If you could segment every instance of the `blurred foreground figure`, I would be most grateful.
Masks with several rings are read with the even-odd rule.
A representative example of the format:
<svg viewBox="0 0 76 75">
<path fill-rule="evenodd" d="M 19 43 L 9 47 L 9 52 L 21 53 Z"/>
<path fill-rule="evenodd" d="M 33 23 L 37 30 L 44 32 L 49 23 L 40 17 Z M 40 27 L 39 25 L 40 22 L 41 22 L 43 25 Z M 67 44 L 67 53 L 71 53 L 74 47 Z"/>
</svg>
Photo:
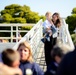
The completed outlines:
<svg viewBox="0 0 76 75">
<path fill-rule="evenodd" d="M 55 75 L 57 71 L 57 69 L 59 65 L 59 64 L 61 61 L 64 55 L 64 53 L 62 49 L 58 47 L 54 47 L 52 51 L 51 50 L 51 55 L 53 59 L 53 60 L 49 65 L 46 72 L 45 71 L 45 75 Z"/>
<path fill-rule="evenodd" d="M 9 66 L 2 64 L 4 63 L 0 63 L 0 75 L 22 75 L 22 73 L 20 69 L 19 68 L 15 68 L 7 67 Z"/>
<path fill-rule="evenodd" d="M 18 68 L 20 63 L 20 56 L 18 52 L 10 48 L 5 49 L 2 53 L 2 60 L 4 64 L 14 68 Z"/>
<path fill-rule="evenodd" d="M 18 47 L 17 50 L 19 52 L 20 56 L 20 63 L 19 67 L 22 71 L 23 75 L 40 75 L 44 75 L 44 72 L 43 71 L 38 64 L 33 61 L 33 59 L 32 52 L 30 51 L 32 51 L 31 48 L 30 44 L 26 41 L 25 42 L 21 42 Z M 29 73 L 30 73 L 31 74 L 29 74 Z"/>
<path fill-rule="evenodd" d="M 70 52 L 64 56 L 64 57 L 60 64 L 56 75 L 76 75 L 76 46 L 74 51 Z"/>
</svg>

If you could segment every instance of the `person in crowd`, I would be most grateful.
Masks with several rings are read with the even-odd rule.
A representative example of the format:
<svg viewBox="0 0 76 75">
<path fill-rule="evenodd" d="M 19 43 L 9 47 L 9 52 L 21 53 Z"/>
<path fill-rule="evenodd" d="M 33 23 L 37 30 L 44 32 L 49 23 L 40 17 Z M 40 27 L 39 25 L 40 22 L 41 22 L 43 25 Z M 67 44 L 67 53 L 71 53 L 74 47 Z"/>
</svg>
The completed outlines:
<svg viewBox="0 0 76 75">
<path fill-rule="evenodd" d="M 29 71 L 31 71 L 32 75 L 44 75 L 44 73 L 42 69 L 40 68 L 38 64 L 33 61 L 33 58 L 30 45 L 26 40 L 25 42 L 21 42 L 18 47 L 17 50 L 19 52 L 20 56 L 20 65 L 19 66 L 23 73 L 23 75 L 25 75 L 30 72 Z M 28 69 L 29 69 L 30 70 L 28 70 Z"/>
<path fill-rule="evenodd" d="M 51 52 L 51 55 L 53 59 L 53 60 L 49 65 L 46 72 L 45 71 L 45 75 L 55 75 L 57 71 L 57 69 L 62 58 L 63 58 L 64 54 L 63 50 L 59 47 L 57 45 L 56 48 L 55 46 Z"/>
<path fill-rule="evenodd" d="M 11 67 L 18 68 L 20 63 L 20 56 L 18 52 L 10 48 L 6 48 L 8 49 L 3 50 L 2 55 L 2 59 L 3 63 Z"/>
<path fill-rule="evenodd" d="M 1 62 L 0 63 L 0 75 L 22 75 L 22 71 L 18 68 L 14 68 L 6 65 Z"/>
<path fill-rule="evenodd" d="M 53 24 L 52 20 L 51 19 L 52 15 L 51 12 L 46 12 L 45 16 L 46 18 L 46 19 L 43 24 L 43 27 L 44 31 L 43 29 L 44 33 L 43 31 L 44 35 L 48 33 L 49 31 L 50 33 L 50 37 L 49 35 L 50 40 L 49 41 L 46 37 L 45 39 L 44 46 L 45 54 L 45 58 L 46 63 L 47 67 L 48 65 L 52 59 L 50 55 L 50 53 L 53 47 L 52 41 L 53 43 L 52 39 L 54 38 L 52 36 L 54 32 L 55 34 L 56 30 L 56 29 L 54 25 Z"/>
<path fill-rule="evenodd" d="M 76 75 L 76 45 L 74 51 L 67 53 L 62 60 L 57 71 L 57 74 L 55 75 Z"/>
</svg>

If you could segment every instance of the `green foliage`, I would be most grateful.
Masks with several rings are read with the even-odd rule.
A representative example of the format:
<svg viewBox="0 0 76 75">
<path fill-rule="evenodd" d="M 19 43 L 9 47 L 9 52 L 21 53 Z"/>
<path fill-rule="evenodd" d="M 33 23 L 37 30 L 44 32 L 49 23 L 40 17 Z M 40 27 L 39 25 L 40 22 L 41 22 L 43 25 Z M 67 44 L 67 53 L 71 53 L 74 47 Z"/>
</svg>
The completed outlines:
<svg viewBox="0 0 76 75">
<path fill-rule="evenodd" d="M 44 20 L 43 16 L 39 16 L 37 12 L 35 12 L 31 11 L 29 6 L 25 5 L 23 6 L 16 4 L 12 4 L 7 6 L 4 8 L 5 9 L 0 12 L 2 17 L 3 17 L 4 20 L 1 22 L 14 23 L 35 23 L 38 22 L 42 17 Z M 7 19 L 3 16 L 5 16 L 9 19 Z M 7 16 L 8 13 L 8 18 Z M 19 20 L 18 21 L 18 19 L 19 19 Z M 20 20 L 21 20 L 21 21 L 20 22 Z"/>
<path fill-rule="evenodd" d="M 75 27 L 76 29 L 76 6 L 74 9 L 73 7 L 72 14 L 72 15 L 67 17 L 66 20 L 66 22 L 69 26 L 70 33 L 73 34 L 74 32 Z"/>
<path fill-rule="evenodd" d="M 2 16 L 3 20 L 3 22 L 11 23 L 9 22 L 12 20 L 12 16 L 9 14 L 7 13 Z"/>
<path fill-rule="evenodd" d="M 72 34 L 71 36 L 74 43 L 75 46 L 76 44 L 76 34 Z"/>
<path fill-rule="evenodd" d="M 40 17 L 39 18 L 38 13 L 34 12 L 31 11 L 31 12 L 26 13 L 25 16 L 27 23 L 35 23 L 39 21 Z"/>
<path fill-rule="evenodd" d="M 76 14 L 76 6 L 74 9 L 73 7 L 72 14 Z"/>
<path fill-rule="evenodd" d="M 26 19 L 22 18 L 14 18 L 9 22 L 12 23 L 26 23 Z"/>
<path fill-rule="evenodd" d="M 69 28 L 71 35 L 73 33 L 75 32 L 73 32 L 76 26 L 76 14 L 72 14 L 72 15 L 67 17 L 66 22 L 69 26 Z"/>
<path fill-rule="evenodd" d="M 24 26 L 23 25 L 22 30 L 29 30 L 34 26 L 27 25 L 29 26 Z"/>
<path fill-rule="evenodd" d="M 40 19 L 43 19 L 43 21 L 46 19 L 44 15 L 42 15 L 41 14 Z"/>
</svg>

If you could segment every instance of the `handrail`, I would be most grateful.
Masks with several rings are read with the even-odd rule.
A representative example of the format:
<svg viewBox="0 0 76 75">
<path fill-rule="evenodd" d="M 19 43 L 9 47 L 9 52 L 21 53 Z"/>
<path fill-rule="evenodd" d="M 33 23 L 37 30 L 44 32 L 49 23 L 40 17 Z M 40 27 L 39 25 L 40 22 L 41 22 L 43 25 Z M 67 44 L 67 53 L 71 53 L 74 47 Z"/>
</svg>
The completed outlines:
<svg viewBox="0 0 76 75">
<path fill-rule="evenodd" d="M 71 37 L 70 33 L 68 29 L 68 24 L 66 24 L 65 19 L 62 19 L 62 24 L 64 25 L 65 29 L 67 35 L 66 36 L 67 38 L 66 39 L 64 37 L 63 40 L 64 38 L 66 40 L 67 39 L 67 45 L 68 44 L 71 50 L 74 50 L 74 44 Z"/>
<path fill-rule="evenodd" d="M 28 30 L 19 30 L 19 27 L 26 26 L 34 26 L 34 24 L 21 24 L 17 23 L 19 24 L 0 24 L 0 27 L 6 28 L 4 27 L 10 27 L 10 30 L 7 29 L 5 30 L 6 29 L 0 30 L 1 33 L 5 32 L 7 34 L 8 33 L 12 34 L 10 36 L 6 37 L 0 37 L 1 40 L 7 39 L 5 40 L 11 40 L 7 42 L 12 43 L 13 43 L 13 39 L 17 39 L 16 40 L 17 43 L 18 41 L 19 36 L 18 38 L 18 32 L 28 32 Z M 16 35 L 14 38 L 13 34 L 15 31 Z M 16 29 L 15 30 L 13 29 L 15 26 Z M 4 43 L 2 42 L 0 42 L 0 43 Z"/>
<path fill-rule="evenodd" d="M 18 37 L 18 32 L 25 33 L 26 33 L 30 30 L 20 30 L 19 28 L 23 26 L 32 26 L 32 27 L 36 24 L 0 24 L 0 27 L 4 27 L 2 28 L 4 29 L 0 30 L 1 33 L 5 32 L 5 34 L 11 33 L 10 34 L 10 35 L 6 37 L 5 35 L 5 37 L 1 36 L 0 37 L 0 51 L 1 53 L 4 49 L 8 48 L 12 48 L 22 37 Z M 9 27 L 10 29 L 11 30 L 6 29 L 5 31 L 5 27 Z M 17 36 L 14 36 L 14 32 L 16 35 Z M 16 29 L 14 31 L 14 26 Z"/>
<path fill-rule="evenodd" d="M 15 49 L 16 51 L 19 44 L 20 43 L 25 41 L 25 40 L 29 42 L 31 46 L 33 54 L 34 60 L 36 59 L 36 55 L 38 54 L 36 54 L 38 50 L 37 46 L 38 47 L 40 40 L 41 42 L 42 34 L 42 22 L 43 24 L 42 19 L 36 24 L 35 24 L 33 28 L 22 38 L 21 39 L 18 43 L 15 43 L 17 44 L 13 47 L 14 51 Z"/>
</svg>

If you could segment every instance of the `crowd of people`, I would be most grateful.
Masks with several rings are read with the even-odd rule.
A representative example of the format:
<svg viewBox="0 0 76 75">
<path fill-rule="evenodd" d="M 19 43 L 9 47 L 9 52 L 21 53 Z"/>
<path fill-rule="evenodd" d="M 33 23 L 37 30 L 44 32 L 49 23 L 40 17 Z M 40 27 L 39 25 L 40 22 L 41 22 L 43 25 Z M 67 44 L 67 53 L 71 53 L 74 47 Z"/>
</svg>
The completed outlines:
<svg viewBox="0 0 76 75">
<path fill-rule="evenodd" d="M 42 69 L 36 62 L 34 62 L 31 48 L 30 44 L 27 41 L 27 40 L 23 42 L 21 42 L 18 46 L 17 50 L 14 50 L 10 48 L 8 48 L 2 51 L 4 52 L 0 53 L 0 75 L 75 75 L 76 73 L 75 69 L 76 65 L 75 62 L 76 64 L 76 57 L 75 59 L 76 53 L 76 47 L 75 50 L 71 50 L 69 46 L 67 44 L 66 46 L 67 40 L 66 36 L 64 41 L 64 39 L 63 36 L 65 31 L 63 31 L 62 27 L 63 29 L 63 27 L 59 13 L 57 13 L 57 12 L 52 15 L 50 12 L 46 12 L 47 13 L 45 15 L 46 19 L 43 24 L 43 28 L 44 44 L 44 48 L 45 60 L 47 68 L 45 72 Z"/>
</svg>

